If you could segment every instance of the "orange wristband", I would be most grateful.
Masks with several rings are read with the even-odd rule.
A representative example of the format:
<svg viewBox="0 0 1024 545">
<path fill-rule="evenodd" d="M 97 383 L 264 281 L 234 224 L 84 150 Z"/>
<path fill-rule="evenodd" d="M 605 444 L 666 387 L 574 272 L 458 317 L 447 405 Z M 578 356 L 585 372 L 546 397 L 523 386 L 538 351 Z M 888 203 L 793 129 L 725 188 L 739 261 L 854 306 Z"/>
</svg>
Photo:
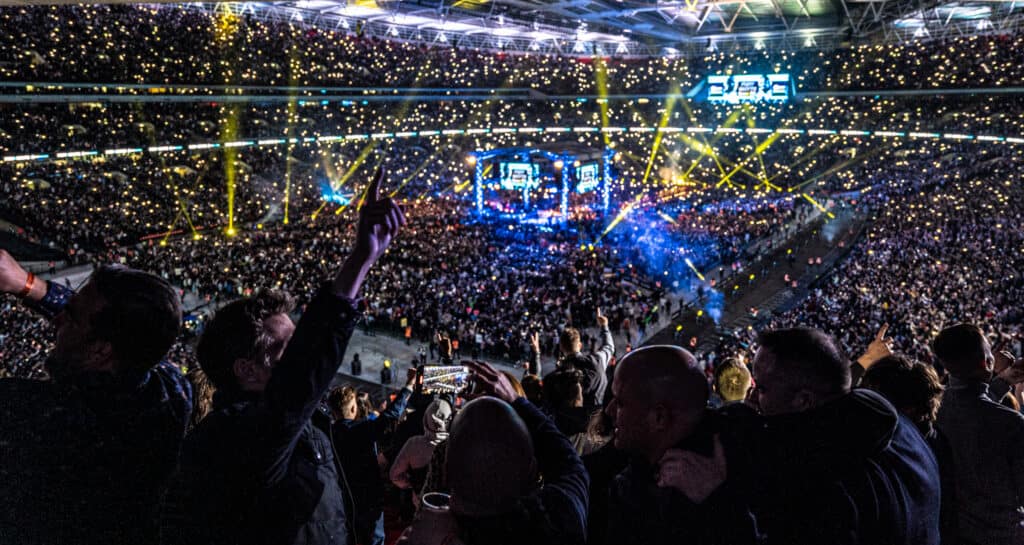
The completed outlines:
<svg viewBox="0 0 1024 545">
<path fill-rule="evenodd" d="M 26 281 L 25 285 L 22 291 L 19 295 L 22 297 L 27 297 L 31 292 L 35 282 L 36 277 L 33 273 L 29 272 Z"/>
</svg>

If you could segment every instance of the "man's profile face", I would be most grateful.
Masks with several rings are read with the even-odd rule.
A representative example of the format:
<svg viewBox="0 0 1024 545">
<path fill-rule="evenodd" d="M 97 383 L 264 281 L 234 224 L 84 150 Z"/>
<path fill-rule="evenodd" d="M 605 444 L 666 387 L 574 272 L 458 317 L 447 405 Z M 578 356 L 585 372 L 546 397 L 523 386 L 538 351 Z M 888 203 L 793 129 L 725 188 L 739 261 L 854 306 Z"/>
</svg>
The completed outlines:
<svg viewBox="0 0 1024 545">
<path fill-rule="evenodd" d="M 266 318 L 263 323 L 264 329 L 271 342 L 265 351 L 256 355 L 257 362 L 267 361 L 269 365 L 261 365 L 255 366 L 257 370 L 249 389 L 257 391 L 263 391 L 270 379 L 273 369 L 281 359 L 286 348 L 295 330 L 294 324 L 286 314 L 280 313 Z"/>
<path fill-rule="evenodd" d="M 606 410 L 607 414 L 612 418 L 614 425 L 614 444 L 615 448 L 629 452 L 644 452 L 649 443 L 648 438 L 650 428 L 647 424 L 648 404 L 635 393 L 636 388 L 630 385 L 628 373 L 623 373 L 624 368 L 619 368 L 615 374 L 612 385 L 613 398 Z"/>
<path fill-rule="evenodd" d="M 792 404 L 793 397 L 783 375 L 777 368 L 774 355 L 762 347 L 755 356 L 752 369 L 754 381 L 756 385 L 752 399 L 762 414 L 768 416 L 796 412 Z"/>
<path fill-rule="evenodd" d="M 103 302 L 93 283 L 89 282 L 79 292 L 72 296 L 69 302 L 53 321 L 56 329 L 54 348 L 46 360 L 46 368 L 52 377 L 58 378 L 88 369 L 111 370 L 112 363 L 109 357 L 98 360 L 96 343 L 100 342 L 93 337 L 91 325 L 94 317 L 102 308 Z"/>
</svg>

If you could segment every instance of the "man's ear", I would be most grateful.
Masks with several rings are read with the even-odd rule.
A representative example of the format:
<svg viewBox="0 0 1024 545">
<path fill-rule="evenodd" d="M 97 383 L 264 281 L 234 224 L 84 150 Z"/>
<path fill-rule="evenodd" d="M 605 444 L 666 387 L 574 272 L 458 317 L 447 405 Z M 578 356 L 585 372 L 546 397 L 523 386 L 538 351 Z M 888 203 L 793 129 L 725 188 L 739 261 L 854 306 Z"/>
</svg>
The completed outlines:
<svg viewBox="0 0 1024 545">
<path fill-rule="evenodd" d="M 670 428 L 673 417 L 672 411 L 664 403 L 658 403 L 652 406 L 648 414 L 649 423 L 652 429 L 657 430 Z"/>
<path fill-rule="evenodd" d="M 112 344 L 108 341 L 102 340 L 93 340 L 86 350 L 86 360 L 88 369 L 95 371 L 113 372 L 116 368 L 115 363 L 116 358 Z"/>
<path fill-rule="evenodd" d="M 811 391 L 806 389 L 800 389 L 793 395 L 793 406 L 796 411 L 800 412 L 815 408 L 816 395 Z"/>
</svg>

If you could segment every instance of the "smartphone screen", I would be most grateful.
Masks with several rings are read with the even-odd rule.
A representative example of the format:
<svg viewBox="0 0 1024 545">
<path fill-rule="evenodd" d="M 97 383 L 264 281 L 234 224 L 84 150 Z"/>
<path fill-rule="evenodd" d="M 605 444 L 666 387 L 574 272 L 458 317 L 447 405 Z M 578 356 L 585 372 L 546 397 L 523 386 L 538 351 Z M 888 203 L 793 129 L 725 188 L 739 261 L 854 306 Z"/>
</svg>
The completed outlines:
<svg viewBox="0 0 1024 545">
<path fill-rule="evenodd" d="M 465 366 L 421 366 L 418 370 L 419 375 L 417 381 L 421 391 L 426 394 L 444 393 L 459 394 L 468 387 L 470 383 L 469 379 L 470 373 L 469 368 Z"/>
</svg>

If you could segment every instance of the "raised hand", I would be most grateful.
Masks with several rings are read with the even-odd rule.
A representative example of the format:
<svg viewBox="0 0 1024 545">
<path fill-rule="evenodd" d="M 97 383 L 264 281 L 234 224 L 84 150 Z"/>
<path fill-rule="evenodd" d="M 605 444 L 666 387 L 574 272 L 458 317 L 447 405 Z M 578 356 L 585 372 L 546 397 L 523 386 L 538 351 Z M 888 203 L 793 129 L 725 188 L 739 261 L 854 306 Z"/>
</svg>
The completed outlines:
<svg viewBox="0 0 1024 545">
<path fill-rule="evenodd" d="M 28 274 L 9 253 L 5 250 L 0 249 L 0 292 L 16 294 L 20 293 L 24 288 Z"/>
<path fill-rule="evenodd" d="M 605 328 L 608 327 L 608 318 L 602 314 L 601 310 L 598 306 L 596 316 L 597 325 L 601 328 Z"/>
<path fill-rule="evenodd" d="M 372 263 L 376 261 L 385 251 L 400 228 L 406 224 L 406 219 L 400 205 L 389 197 L 380 198 L 380 186 L 384 177 L 383 171 L 379 166 L 372 180 L 366 190 L 363 201 L 363 205 L 360 209 L 355 248 L 356 254 Z"/>
<path fill-rule="evenodd" d="M 343 264 L 332 284 L 332 289 L 335 294 L 352 299 L 356 298 L 371 267 L 383 254 L 400 228 L 406 224 L 406 219 L 400 206 L 390 198 L 380 198 L 380 185 L 384 177 L 382 169 L 378 168 L 364 195 L 364 204 L 360 209 L 354 251 Z"/>
<path fill-rule="evenodd" d="M 519 396 L 506 375 L 483 362 L 475 361 L 471 361 L 466 364 L 473 374 L 475 383 L 473 397 L 478 397 L 484 395 L 495 397 L 511 403 Z"/>
<path fill-rule="evenodd" d="M 536 353 L 540 353 L 539 338 L 539 333 L 534 332 L 530 334 L 529 340 L 531 349 Z"/>
<path fill-rule="evenodd" d="M 39 301 L 46 294 L 46 282 L 41 279 L 36 279 L 32 282 L 29 282 L 29 274 L 6 250 L 0 249 L 0 292 L 18 295 L 24 294 L 25 288 L 31 284 L 31 288 L 27 296 L 30 299 Z"/>
<path fill-rule="evenodd" d="M 1006 348 L 1009 340 L 1003 339 L 993 350 L 994 363 L 993 368 L 998 377 L 1013 385 L 1024 383 L 1024 358 L 1018 359 Z"/>
<path fill-rule="evenodd" d="M 878 361 L 888 356 L 892 355 L 892 339 L 886 336 L 890 324 L 883 324 L 863 355 L 858 358 L 857 363 L 866 369 Z"/>
</svg>

